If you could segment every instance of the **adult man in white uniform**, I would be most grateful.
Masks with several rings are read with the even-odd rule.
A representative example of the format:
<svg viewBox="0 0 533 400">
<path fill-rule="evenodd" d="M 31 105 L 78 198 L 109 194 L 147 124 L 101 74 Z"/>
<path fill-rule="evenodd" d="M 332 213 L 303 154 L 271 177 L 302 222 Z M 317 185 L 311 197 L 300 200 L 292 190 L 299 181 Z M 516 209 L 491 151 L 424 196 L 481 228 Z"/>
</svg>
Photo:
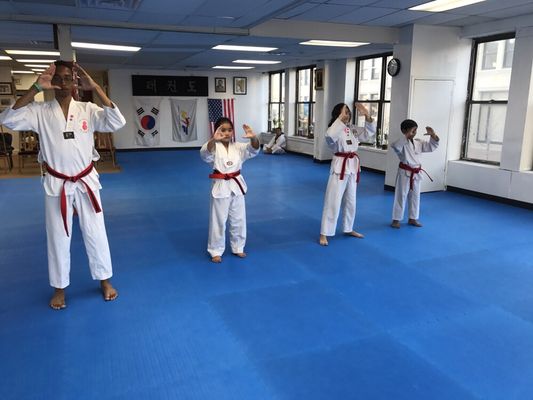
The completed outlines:
<svg viewBox="0 0 533 400">
<path fill-rule="evenodd" d="M 285 134 L 281 130 L 281 128 L 275 128 L 274 131 L 275 135 L 268 144 L 264 145 L 263 150 L 265 154 L 284 154 L 285 152 L 286 141 Z"/>
<path fill-rule="evenodd" d="M 94 131 L 115 131 L 124 126 L 125 120 L 118 108 L 114 105 L 101 88 L 79 65 L 58 60 L 39 76 L 37 80 L 23 96 L 19 98 L 12 108 L 5 111 L 0 117 L 0 123 L 14 130 L 31 130 L 39 133 L 40 145 L 40 159 L 46 170 L 44 181 L 49 277 L 51 286 L 56 289 L 49 305 L 56 310 L 66 308 L 65 289 L 69 284 L 70 262 L 70 246 L 73 209 L 77 211 L 88 257 L 92 278 L 100 281 L 103 296 L 106 301 L 117 299 L 118 294 L 111 284 L 109 279 L 112 275 L 111 257 L 101 208 L 99 175 L 93 167 Z M 103 109 L 92 103 L 75 101 L 72 96 L 78 74 L 82 90 L 91 90 L 101 101 Z M 33 102 L 34 97 L 39 91 L 48 89 L 55 89 L 55 99 L 48 102 Z"/>
</svg>

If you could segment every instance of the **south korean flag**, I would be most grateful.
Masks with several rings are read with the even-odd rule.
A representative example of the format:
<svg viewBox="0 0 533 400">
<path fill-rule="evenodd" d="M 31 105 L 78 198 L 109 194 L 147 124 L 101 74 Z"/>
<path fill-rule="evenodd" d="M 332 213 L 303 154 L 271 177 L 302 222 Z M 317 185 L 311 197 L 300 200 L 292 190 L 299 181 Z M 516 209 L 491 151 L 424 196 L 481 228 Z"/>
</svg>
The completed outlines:
<svg viewBox="0 0 533 400">
<path fill-rule="evenodd" d="M 134 98 L 134 104 L 136 115 L 136 123 L 135 142 L 137 145 L 150 147 L 160 145 L 159 118 L 161 99 L 155 98 Z"/>
</svg>

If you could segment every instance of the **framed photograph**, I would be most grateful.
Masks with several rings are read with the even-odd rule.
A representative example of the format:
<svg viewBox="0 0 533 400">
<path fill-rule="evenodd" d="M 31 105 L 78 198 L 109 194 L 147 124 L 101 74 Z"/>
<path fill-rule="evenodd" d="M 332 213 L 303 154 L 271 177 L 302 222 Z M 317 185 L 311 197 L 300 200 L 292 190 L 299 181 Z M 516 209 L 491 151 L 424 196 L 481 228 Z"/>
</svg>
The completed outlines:
<svg viewBox="0 0 533 400">
<path fill-rule="evenodd" d="M 323 82 L 324 76 L 324 70 L 322 69 L 316 69 L 315 72 L 315 90 L 323 90 L 324 88 L 324 80 Z"/>
<path fill-rule="evenodd" d="M 215 77 L 215 92 L 220 92 L 225 93 L 226 91 L 226 78 L 219 77 Z"/>
<path fill-rule="evenodd" d="M 247 78 L 245 77 L 234 77 L 233 80 L 233 94 L 238 95 L 246 95 L 247 93 Z"/>
<path fill-rule="evenodd" d="M 0 95 L 13 95 L 11 82 L 0 82 Z"/>
</svg>

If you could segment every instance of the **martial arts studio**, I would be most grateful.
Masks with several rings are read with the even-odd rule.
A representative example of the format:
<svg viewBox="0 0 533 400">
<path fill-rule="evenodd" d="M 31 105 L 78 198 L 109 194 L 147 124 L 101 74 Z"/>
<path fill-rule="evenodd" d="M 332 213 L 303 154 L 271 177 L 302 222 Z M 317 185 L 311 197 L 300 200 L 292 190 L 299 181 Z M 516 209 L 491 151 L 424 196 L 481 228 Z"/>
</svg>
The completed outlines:
<svg viewBox="0 0 533 400">
<path fill-rule="evenodd" d="M 72 226 L 70 285 L 66 289 L 66 309 L 54 310 L 48 305 L 53 291 L 48 279 L 44 192 L 37 152 L 38 132 L 15 131 L 3 126 L 0 164 L 0 400 L 43 399 L 318 400 L 531 400 L 533 391 L 533 1 L 317 0 L 0 0 L 0 110 L 8 109 L 55 59 L 76 60 L 107 93 L 127 121 L 116 133 L 95 133 L 101 200 L 113 266 L 112 282 L 119 294 L 115 301 L 104 301 L 98 281 L 92 280 L 78 216 Z M 213 263 L 207 249 L 212 167 L 201 160 L 199 148 L 211 138 L 211 123 L 218 114 L 234 119 L 236 141 L 245 142 L 242 124 L 250 124 L 262 144 L 268 143 L 279 126 L 286 136 L 286 154 L 260 154 L 244 163 L 241 173 L 246 180 L 247 258 L 235 257 L 227 244 L 221 263 Z M 358 145 L 361 172 L 354 229 L 366 235 L 362 240 L 341 233 L 342 215 L 327 247 L 319 244 L 322 209 L 333 155 L 324 138 L 334 105 L 345 102 L 353 112 L 352 123 L 360 126 L 365 118 L 354 110 L 354 101 L 368 107 L 378 130 L 373 140 Z M 421 182 L 420 227 L 407 225 L 407 210 L 399 230 L 390 228 L 398 158 L 390 146 L 402 136 L 399 123 L 408 118 L 418 122 L 417 139 L 427 140 L 426 127 L 431 126 L 440 138 L 437 150 L 419 155 L 426 173 Z M 36 94 L 35 101 L 53 101 L 52 89 Z M 93 101 L 92 92 L 78 92 L 81 101 Z M 221 45 L 257 47 L 252 49 L 224 50 Z M 130 47 L 102 49 L 93 44 Z"/>
</svg>

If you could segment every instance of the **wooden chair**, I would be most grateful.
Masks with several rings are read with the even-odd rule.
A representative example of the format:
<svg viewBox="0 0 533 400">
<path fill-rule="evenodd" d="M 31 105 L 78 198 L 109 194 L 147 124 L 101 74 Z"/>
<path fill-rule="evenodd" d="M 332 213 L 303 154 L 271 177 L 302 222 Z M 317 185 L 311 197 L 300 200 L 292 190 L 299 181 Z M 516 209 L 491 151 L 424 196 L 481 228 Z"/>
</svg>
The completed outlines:
<svg viewBox="0 0 533 400">
<path fill-rule="evenodd" d="M 100 154 L 101 160 L 108 157 L 112 162 L 113 166 L 116 167 L 115 146 L 114 148 L 112 133 L 110 132 L 94 132 L 95 143 L 95 147 L 96 151 Z"/>
<path fill-rule="evenodd" d="M 23 172 L 22 171 L 24 164 L 27 159 L 33 159 L 37 162 L 37 157 L 39 153 L 39 140 L 38 136 L 35 132 L 31 131 L 19 131 L 19 137 L 20 149 L 18 153 L 19 167 L 19 172 Z"/>
<path fill-rule="evenodd" d="M 13 154 L 12 140 L 13 138 L 11 134 L 3 131 L 3 128 L 0 124 L 0 158 L 4 158 L 6 165 L 6 171 L 11 171 L 13 167 L 13 163 L 12 152 Z"/>
</svg>

